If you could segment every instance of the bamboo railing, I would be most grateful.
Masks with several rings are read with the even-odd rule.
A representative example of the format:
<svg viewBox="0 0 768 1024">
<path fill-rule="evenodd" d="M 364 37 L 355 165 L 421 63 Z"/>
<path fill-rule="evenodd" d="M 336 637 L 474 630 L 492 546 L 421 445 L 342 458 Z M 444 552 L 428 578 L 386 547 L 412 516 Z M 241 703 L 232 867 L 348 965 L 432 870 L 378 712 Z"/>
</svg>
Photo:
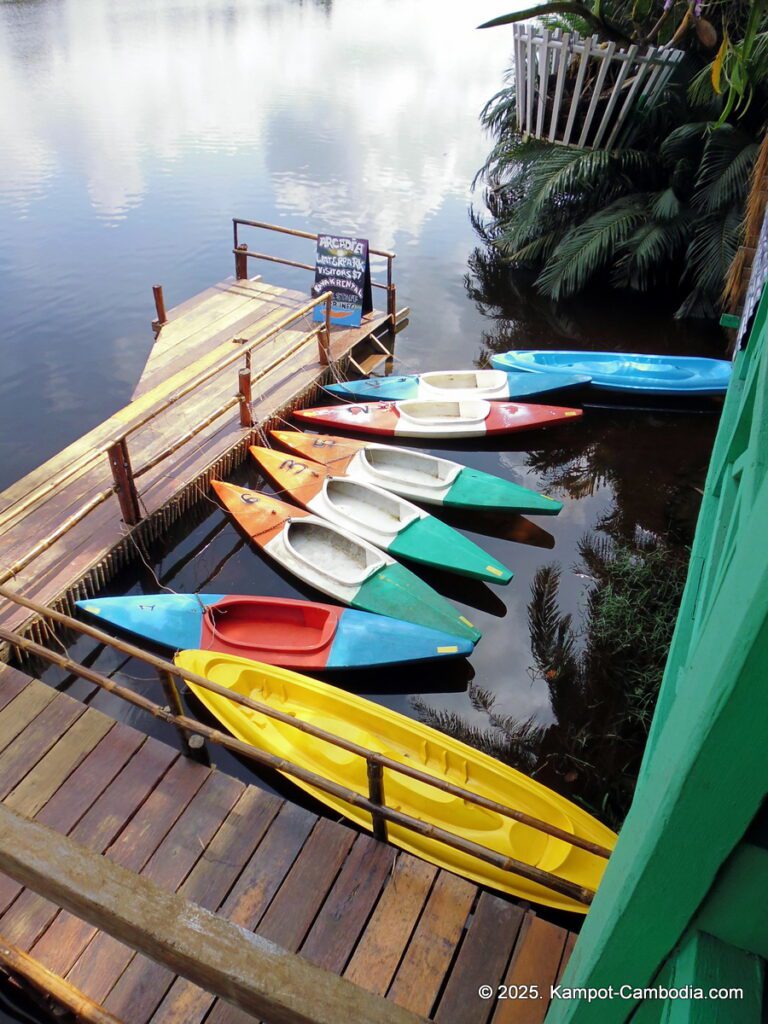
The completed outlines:
<svg viewBox="0 0 768 1024">
<path fill-rule="evenodd" d="M 0 584 L 6 583 L 116 492 L 124 522 L 130 526 L 136 525 L 142 517 L 135 480 L 158 465 L 218 418 L 245 400 L 243 379 L 238 374 L 238 392 L 137 469 L 133 469 L 127 445 L 128 438 L 151 422 L 160 414 L 245 356 L 247 361 L 251 349 L 273 337 L 313 311 L 317 306 L 325 305 L 325 322 L 312 328 L 289 350 L 253 375 L 248 371 L 248 392 L 254 382 L 269 374 L 283 360 L 303 347 L 315 337 L 319 339 L 321 363 L 327 364 L 329 358 L 331 293 L 324 293 L 283 317 L 266 332 L 248 340 L 212 363 L 206 356 L 196 362 L 191 369 L 199 368 L 180 387 L 141 414 L 128 426 L 75 462 L 0 515 L 0 527 L 9 520 L 18 518 L 25 510 L 56 490 L 66 481 L 90 468 L 99 459 L 108 457 L 114 485 L 99 491 L 26 552 L 23 556 L 0 572 Z"/>
<path fill-rule="evenodd" d="M 382 769 L 393 771 L 513 820 L 598 857 L 609 858 L 609 850 L 521 811 L 485 797 L 306 722 L 301 721 L 267 704 L 242 695 L 67 615 L 28 599 L 4 586 L 0 586 L 1 597 L 152 666 L 162 677 L 167 693 L 169 681 L 182 680 L 356 755 L 366 761 L 370 791 L 367 797 L 315 774 L 309 770 L 256 748 L 184 715 L 177 689 L 171 684 L 172 710 L 130 690 L 94 670 L 1 626 L 0 637 L 20 651 L 43 659 L 94 684 L 175 727 L 188 736 L 197 735 L 295 779 L 371 814 L 373 829 L 378 838 L 386 838 L 386 826 L 388 822 L 444 844 L 508 872 L 515 874 L 588 906 L 594 895 L 593 891 L 554 874 L 504 855 L 438 827 L 386 806 L 382 783 Z"/>
</svg>

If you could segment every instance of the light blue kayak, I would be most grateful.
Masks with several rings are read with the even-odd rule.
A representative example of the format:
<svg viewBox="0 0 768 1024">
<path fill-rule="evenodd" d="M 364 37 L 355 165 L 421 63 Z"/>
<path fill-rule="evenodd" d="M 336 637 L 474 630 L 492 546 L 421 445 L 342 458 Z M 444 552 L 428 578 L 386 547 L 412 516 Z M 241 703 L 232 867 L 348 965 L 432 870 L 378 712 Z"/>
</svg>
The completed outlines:
<svg viewBox="0 0 768 1024">
<path fill-rule="evenodd" d="M 375 667 L 470 655 L 474 646 L 470 640 L 408 622 L 355 609 L 285 598 L 208 594 L 172 594 L 166 593 L 89 599 L 75 602 L 83 612 L 115 627 L 175 650 L 194 648 L 231 654 L 274 665 L 301 670 L 350 669 Z"/>
<path fill-rule="evenodd" d="M 527 373 L 505 371 L 499 368 L 493 369 L 450 371 L 438 371 L 400 376 L 370 377 L 329 385 L 325 389 L 344 400 L 372 400 L 397 401 L 414 399 L 439 401 L 490 400 L 506 401 L 526 398 L 535 400 L 537 396 L 574 388 L 588 384 L 591 378 L 586 374 L 553 372 L 539 373 L 534 377 Z"/>
<path fill-rule="evenodd" d="M 554 350 L 515 350 L 492 357 L 492 366 L 505 371 L 532 371 L 545 376 L 553 371 L 589 374 L 592 387 L 612 391 L 641 393 L 651 395 L 686 396 L 723 394 L 727 389 L 731 372 L 731 363 L 726 360 L 698 357 L 607 352 Z"/>
</svg>

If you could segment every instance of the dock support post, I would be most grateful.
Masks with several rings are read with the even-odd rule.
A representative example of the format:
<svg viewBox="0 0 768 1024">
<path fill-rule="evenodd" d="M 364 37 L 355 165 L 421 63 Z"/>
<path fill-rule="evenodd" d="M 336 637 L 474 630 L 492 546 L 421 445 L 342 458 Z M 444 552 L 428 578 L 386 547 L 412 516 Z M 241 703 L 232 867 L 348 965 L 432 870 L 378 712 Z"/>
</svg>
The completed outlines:
<svg viewBox="0 0 768 1024">
<path fill-rule="evenodd" d="M 160 329 L 167 321 L 167 317 L 164 300 L 163 289 L 162 285 L 154 285 L 152 289 L 156 308 L 157 318 L 153 323 L 153 329 L 157 335 Z"/>
<path fill-rule="evenodd" d="M 247 251 L 247 243 L 242 243 L 236 246 L 238 251 L 235 255 L 235 271 L 237 280 L 247 279 L 248 275 L 247 264 L 247 257 L 245 254 Z"/>
<path fill-rule="evenodd" d="M 367 761 L 367 773 L 369 793 L 369 800 L 376 805 L 382 806 L 384 802 L 383 770 L 381 765 Z M 372 816 L 373 834 L 374 838 L 383 842 L 387 842 L 387 821 L 373 811 Z"/>
<path fill-rule="evenodd" d="M 393 275 L 392 256 L 387 258 L 387 313 L 390 319 L 391 330 L 394 332 L 396 325 L 397 310 L 396 287 L 393 281 Z"/>
<path fill-rule="evenodd" d="M 326 296 L 325 307 L 325 322 L 323 330 L 318 335 L 318 341 L 319 361 L 321 365 L 325 366 L 329 365 L 331 358 L 331 309 L 332 297 L 330 293 Z"/>
<path fill-rule="evenodd" d="M 126 439 L 123 437 L 109 447 L 107 452 L 123 519 L 127 526 L 135 526 L 142 518 Z"/>
<path fill-rule="evenodd" d="M 176 730 L 179 736 L 183 753 L 187 756 L 205 765 L 210 765 L 210 759 L 203 736 L 187 730 L 180 726 L 176 726 Z M 184 716 L 185 712 L 175 679 L 168 671 L 158 670 L 158 674 L 171 712 L 178 717 Z"/>
<path fill-rule="evenodd" d="M 238 378 L 238 392 L 240 415 L 240 427 L 249 428 L 253 426 L 252 407 L 251 408 L 252 396 L 252 391 L 251 372 L 250 367 L 247 366 L 239 371 Z"/>
</svg>

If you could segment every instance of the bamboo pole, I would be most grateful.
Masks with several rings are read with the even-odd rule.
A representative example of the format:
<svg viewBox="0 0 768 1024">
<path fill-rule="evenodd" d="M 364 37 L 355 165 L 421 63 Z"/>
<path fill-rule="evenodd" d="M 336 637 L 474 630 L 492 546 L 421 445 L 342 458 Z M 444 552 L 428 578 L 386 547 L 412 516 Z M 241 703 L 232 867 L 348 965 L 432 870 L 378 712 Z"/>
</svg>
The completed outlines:
<svg viewBox="0 0 768 1024">
<path fill-rule="evenodd" d="M 517 875 L 587 906 L 593 901 L 594 891 L 514 858 L 500 854 L 472 841 L 461 838 L 437 826 L 428 824 L 403 812 L 372 802 L 370 798 L 322 777 L 287 760 L 271 754 L 186 716 L 175 715 L 158 704 L 62 654 L 56 652 L 1 626 L 0 638 L 26 652 L 46 660 L 66 671 L 81 677 L 170 725 L 196 732 L 214 743 L 297 780 L 351 806 L 369 813 L 373 820 L 375 815 L 386 821 L 470 855 L 503 871 Z M 185 677 L 214 692 L 224 691 L 221 695 L 232 698 L 232 693 L 193 673 L 187 673 Z M 295 722 L 303 732 L 307 723 Z M 286 715 L 279 717 L 288 719 L 288 725 L 295 721 Z"/>
<path fill-rule="evenodd" d="M 122 1021 L 96 1003 L 79 990 L 23 951 L 0 936 L 0 965 L 8 974 L 22 978 L 37 989 L 52 997 L 58 1003 L 73 1013 L 77 1020 L 90 1024 L 122 1024 Z"/>
<path fill-rule="evenodd" d="M 49 548 L 59 539 L 85 517 L 114 493 L 115 489 L 111 488 L 98 493 L 78 510 L 65 520 L 50 534 L 31 548 L 26 554 L 0 573 L 0 585 L 6 583 L 18 574 L 30 562 Z"/>
<path fill-rule="evenodd" d="M 266 704 L 238 694 L 202 676 L 179 667 L 77 619 L 28 599 L 0 585 L 0 597 L 25 607 L 42 617 L 48 617 L 68 628 L 86 635 L 150 665 L 226 698 L 237 704 L 291 726 L 299 731 L 331 743 L 366 760 L 424 783 L 484 808 L 512 819 L 590 853 L 608 859 L 611 851 L 523 812 L 513 809 L 461 787 L 423 772 L 414 766 L 402 763 L 356 743 L 334 735 L 321 728 L 299 720 Z"/>
</svg>

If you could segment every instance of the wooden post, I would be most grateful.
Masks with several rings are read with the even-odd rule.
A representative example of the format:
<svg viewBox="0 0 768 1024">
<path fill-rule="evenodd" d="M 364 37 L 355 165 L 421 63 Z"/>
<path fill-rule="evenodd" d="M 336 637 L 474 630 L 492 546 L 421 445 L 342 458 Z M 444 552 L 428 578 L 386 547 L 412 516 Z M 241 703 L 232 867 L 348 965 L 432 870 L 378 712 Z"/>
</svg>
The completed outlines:
<svg viewBox="0 0 768 1024">
<path fill-rule="evenodd" d="M 187 756 L 201 763 L 209 765 L 210 760 L 203 737 L 177 725 L 176 729 L 180 739 L 183 753 Z M 167 700 L 170 712 L 177 717 L 183 717 L 185 712 L 175 679 L 168 671 L 158 670 L 158 674 Z"/>
<path fill-rule="evenodd" d="M 153 292 L 157 315 L 156 325 L 160 327 L 167 322 L 167 318 L 164 300 L 162 285 L 153 285 Z"/>
<path fill-rule="evenodd" d="M 127 445 L 125 437 L 109 446 L 107 452 L 124 522 L 130 526 L 136 525 L 142 518 Z"/>
<path fill-rule="evenodd" d="M 247 367 L 240 370 L 238 376 L 238 389 L 240 416 L 240 426 L 246 428 L 251 428 L 253 425 L 253 421 L 251 405 L 252 400 L 251 385 L 251 369 Z"/>
<path fill-rule="evenodd" d="M 235 265 L 236 279 L 239 280 L 247 279 L 248 275 L 247 264 L 247 257 L 245 254 L 248 248 L 247 243 L 242 243 L 237 246 L 237 251 L 235 255 Z"/>
<path fill-rule="evenodd" d="M 369 793 L 369 800 L 373 803 L 380 806 L 384 804 L 383 770 L 381 765 L 369 761 L 367 763 L 367 773 Z M 373 811 L 372 816 L 373 834 L 376 839 L 383 842 L 387 842 L 387 824 L 385 819 Z"/>
<path fill-rule="evenodd" d="M 396 326 L 396 316 L 397 312 L 396 299 L 396 288 L 393 281 L 392 266 L 392 257 L 388 257 L 387 262 L 387 313 L 390 319 L 391 328 L 393 332 Z"/>
<path fill-rule="evenodd" d="M 331 311 L 332 297 L 330 293 L 326 296 L 325 307 L 325 323 L 324 328 L 318 335 L 318 343 L 319 361 L 322 366 L 328 366 L 331 360 Z"/>
</svg>

